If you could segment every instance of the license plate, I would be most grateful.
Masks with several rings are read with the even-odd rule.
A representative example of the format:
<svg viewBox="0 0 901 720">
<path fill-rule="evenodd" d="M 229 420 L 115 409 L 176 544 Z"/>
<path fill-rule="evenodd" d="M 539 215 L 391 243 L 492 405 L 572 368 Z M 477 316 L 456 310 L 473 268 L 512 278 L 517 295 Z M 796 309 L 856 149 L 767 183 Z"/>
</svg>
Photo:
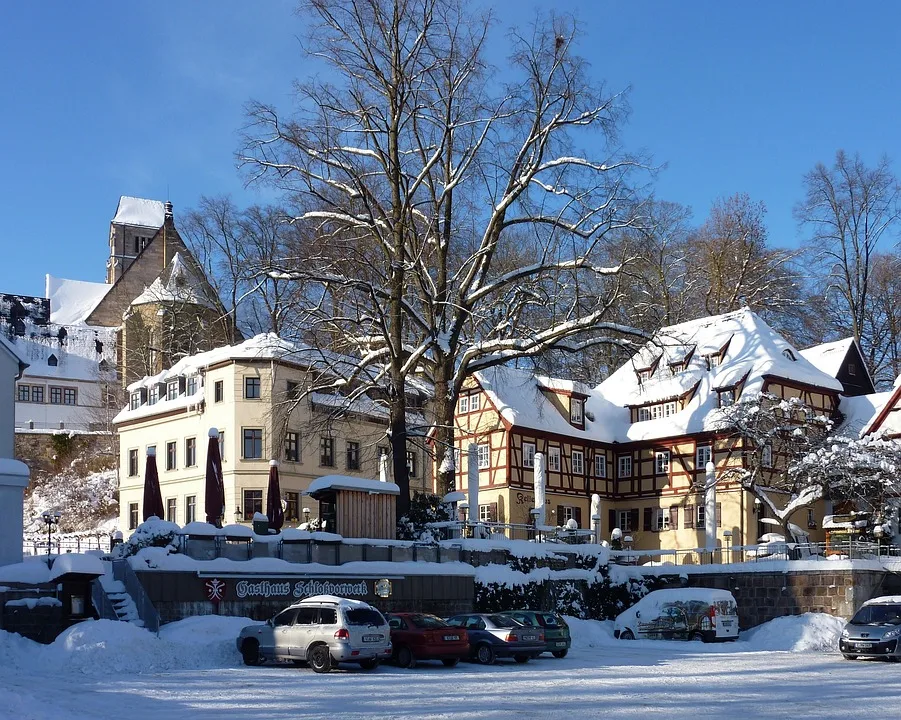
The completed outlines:
<svg viewBox="0 0 901 720">
<path fill-rule="evenodd" d="M 459 640 L 459 636 L 457 635 L 445 635 L 444 638 L 445 641 L 457 641 Z"/>
<path fill-rule="evenodd" d="M 533 641 L 537 639 L 538 638 L 534 635 L 523 635 L 521 639 L 524 641 Z"/>
<path fill-rule="evenodd" d="M 382 640 L 382 635 L 363 635 L 363 642 L 378 642 Z"/>
<path fill-rule="evenodd" d="M 720 624 L 724 627 L 731 627 L 734 621 L 730 620 L 720 620 Z"/>
<path fill-rule="evenodd" d="M 564 647 L 566 646 L 566 642 L 564 641 L 560 641 L 556 642 L 556 644 L 557 647 Z"/>
<path fill-rule="evenodd" d="M 856 643 L 856 648 L 861 649 L 871 649 L 873 645 L 872 643 L 866 642 L 860 642 Z"/>
</svg>

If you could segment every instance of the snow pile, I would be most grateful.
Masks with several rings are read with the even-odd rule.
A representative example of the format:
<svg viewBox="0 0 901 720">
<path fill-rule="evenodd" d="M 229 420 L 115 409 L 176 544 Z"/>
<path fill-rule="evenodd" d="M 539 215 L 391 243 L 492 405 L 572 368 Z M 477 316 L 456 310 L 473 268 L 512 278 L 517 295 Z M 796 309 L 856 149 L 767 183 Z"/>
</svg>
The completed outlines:
<svg viewBox="0 0 901 720">
<path fill-rule="evenodd" d="M 835 652 L 838 647 L 838 640 L 845 623 L 843 619 L 820 613 L 806 613 L 802 615 L 780 617 L 740 634 L 740 640 L 750 645 L 749 649 L 758 650 L 780 650 L 794 652 Z"/>
<path fill-rule="evenodd" d="M 588 649 L 625 643 L 613 637 L 613 621 L 583 620 L 575 617 L 565 616 L 565 620 L 570 629 L 573 649 Z"/>
</svg>

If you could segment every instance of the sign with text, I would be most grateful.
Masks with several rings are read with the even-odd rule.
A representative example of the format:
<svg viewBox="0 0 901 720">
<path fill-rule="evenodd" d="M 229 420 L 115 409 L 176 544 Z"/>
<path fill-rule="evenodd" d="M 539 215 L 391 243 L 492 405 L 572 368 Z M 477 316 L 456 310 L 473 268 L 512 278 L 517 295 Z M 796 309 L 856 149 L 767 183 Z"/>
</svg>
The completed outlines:
<svg viewBox="0 0 901 720">
<path fill-rule="evenodd" d="M 364 580 L 328 580 L 310 579 L 306 580 L 280 579 L 241 579 L 231 583 L 236 598 L 240 600 L 247 599 L 267 599 L 272 598 L 299 599 L 316 595 L 333 595 L 341 597 L 364 597 L 370 594 L 370 584 Z M 205 582 L 205 588 L 209 599 L 215 599 L 210 595 L 213 586 L 221 591 L 217 593 L 221 600 L 226 587 L 224 582 L 217 578 L 213 578 Z"/>
</svg>

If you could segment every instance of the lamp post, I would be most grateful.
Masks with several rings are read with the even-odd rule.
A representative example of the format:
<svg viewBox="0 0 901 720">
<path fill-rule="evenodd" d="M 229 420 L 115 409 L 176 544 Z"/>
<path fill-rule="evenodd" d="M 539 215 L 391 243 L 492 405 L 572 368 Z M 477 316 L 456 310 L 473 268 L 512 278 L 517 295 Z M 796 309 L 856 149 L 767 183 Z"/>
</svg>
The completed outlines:
<svg viewBox="0 0 901 720">
<path fill-rule="evenodd" d="M 732 554 L 731 550 L 732 538 L 732 531 L 728 529 L 723 531 L 724 543 L 726 547 L 728 562 L 731 563 L 732 561 Z"/>
<path fill-rule="evenodd" d="M 876 538 L 877 542 L 877 557 L 881 556 L 881 541 L 885 534 L 885 529 L 883 525 L 879 524 L 874 527 L 873 533 Z"/>
<path fill-rule="evenodd" d="M 458 510 L 462 513 L 462 521 L 463 525 L 462 530 L 461 537 L 466 537 L 467 517 L 469 506 L 468 502 L 465 500 L 461 500 L 457 505 Z"/>
<path fill-rule="evenodd" d="M 534 537 L 537 542 L 541 542 L 541 538 L 540 533 L 538 520 L 540 515 L 542 514 L 542 510 L 537 508 L 531 508 L 529 511 L 531 522 Z"/>
<path fill-rule="evenodd" d="M 304 522 L 307 526 L 307 529 L 309 529 L 309 525 L 311 510 L 307 507 L 302 508 L 302 513 L 304 518 Z"/>
<path fill-rule="evenodd" d="M 48 565 L 50 564 L 51 544 L 51 539 L 52 527 L 59 524 L 61 516 L 61 512 L 59 510 L 49 511 L 49 510 L 42 513 L 42 520 L 46 523 L 47 527 L 48 538 L 47 549 Z"/>
<path fill-rule="evenodd" d="M 235 521 L 236 523 L 240 523 L 242 519 L 242 515 L 240 506 L 237 506 L 234 514 L 235 516 Z"/>
</svg>

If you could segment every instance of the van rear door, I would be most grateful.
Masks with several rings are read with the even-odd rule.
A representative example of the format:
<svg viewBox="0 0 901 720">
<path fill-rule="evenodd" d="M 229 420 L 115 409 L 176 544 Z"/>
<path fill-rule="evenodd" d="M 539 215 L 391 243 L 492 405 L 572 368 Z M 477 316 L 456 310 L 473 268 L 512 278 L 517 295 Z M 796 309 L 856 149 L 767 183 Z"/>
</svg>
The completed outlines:
<svg viewBox="0 0 901 720">
<path fill-rule="evenodd" d="M 735 602 L 730 600 L 722 600 L 714 603 L 712 607 L 714 611 L 715 621 L 715 636 L 719 639 L 733 639 L 738 637 L 739 629 L 737 606 Z"/>
</svg>

